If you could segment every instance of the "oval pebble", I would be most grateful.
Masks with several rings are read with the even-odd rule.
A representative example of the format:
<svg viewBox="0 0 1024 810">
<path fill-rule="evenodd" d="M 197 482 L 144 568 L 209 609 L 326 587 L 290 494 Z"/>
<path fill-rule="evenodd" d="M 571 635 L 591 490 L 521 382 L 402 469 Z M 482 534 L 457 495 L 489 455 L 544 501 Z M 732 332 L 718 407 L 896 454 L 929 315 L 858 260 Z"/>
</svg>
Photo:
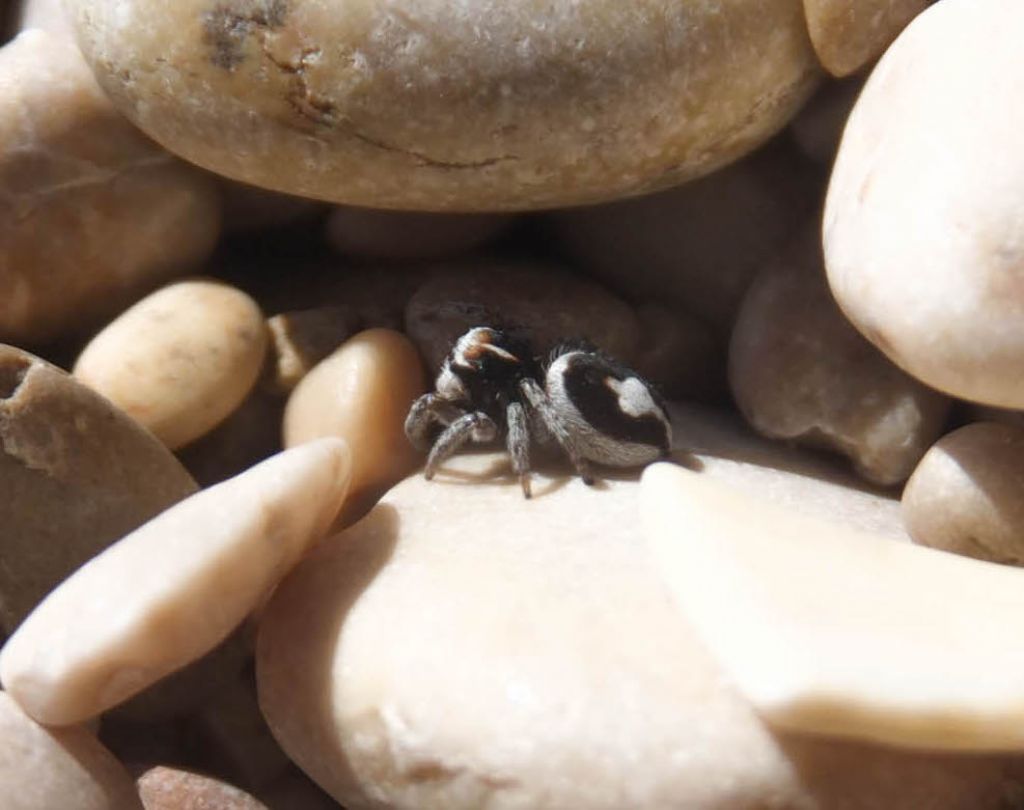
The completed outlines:
<svg viewBox="0 0 1024 810">
<path fill-rule="evenodd" d="M 74 374 L 80 381 L 99 392 L 155 434 L 169 449 L 176 449 L 208 433 L 240 405 L 254 386 L 262 369 L 268 341 L 265 322 L 258 304 L 242 291 L 217 281 L 189 280 L 166 286 L 129 308 L 91 340 L 75 362 Z"/>
<path fill-rule="evenodd" d="M 158 440 L 109 402 L 60 369 L 20 349 L 0 344 L 0 557 L 0 631 L 12 632 L 23 619 L 54 587 L 92 557 L 157 514 L 195 492 L 198 487 L 180 463 Z"/>
<path fill-rule="evenodd" d="M 128 772 L 90 732 L 80 727 L 53 729 L 43 727 L 27 716 L 7 693 L 0 691 L 0 796 L 5 810 L 141 810 L 142 806 Z"/>
<path fill-rule="evenodd" d="M 1024 564 L 1024 428 L 1019 425 L 979 422 L 962 427 L 939 440 L 923 458 L 904 489 L 902 500 L 904 518 L 909 534 L 920 544 L 980 559 L 1019 565 Z"/>
<path fill-rule="evenodd" d="M 260 706 L 284 750 L 342 805 L 349 808 L 599 810 L 686 808 L 752 810 L 770 805 L 781 808 L 997 808 L 1003 796 L 1005 759 L 911 753 L 771 732 L 733 688 L 668 599 L 657 568 L 642 549 L 635 480 L 608 480 L 599 488 L 586 487 L 560 466 L 536 473 L 533 499 L 526 503 L 506 458 L 489 453 L 454 457 L 431 483 L 416 475 L 394 488 L 362 522 L 326 541 L 281 584 L 263 614 L 256 649 Z M 684 447 L 703 439 L 708 452 L 696 455 L 706 474 L 759 489 L 860 525 L 874 525 L 886 514 L 890 531 L 898 531 L 897 503 L 834 485 L 841 473 L 821 471 L 816 460 L 751 439 L 705 414 L 676 411 L 674 433 Z"/>
<path fill-rule="evenodd" d="M 422 360 L 414 345 L 401 333 L 385 329 L 372 329 L 357 334 L 315 367 L 304 377 L 289 397 L 284 416 L 283 430 L 285 447 L 294 447 L 325 436 L 336 436 L 344 439 L 352 449 L 351 503 L 346 505 L 345 513 L 357 508 L 361 498 L 372 498 L 405 476 L 419 463 L 421 456 L 405 436 L 404 422 L 412 402 L 427 389 Z"/>
<path fill-rule="evenodd" d="M 269 810 L 264 804 L 245 792 L 219 779 L 168 766 L 156 766 L 143 773 L 136 782 L 144 810 Z"/>
<path fill-rule="evenodd" d="M 828 279 L 838 303 L 857 328 L 901 367 L 930 386 L 959 397 L 1006 407 L 1024 407 L 1024 381 L 1019 372 L 1024 356 L 1024 288 L 1020 283 L 1024 205 L 1024 153 L 1019 146 L 1024 125 L 1024 54 L 1018 36 L 1024 25 L 1024 5 L 1014 0 L 942 0 L 918 16 L 890 48 L 871 75 L 850 116 L 831 178 L 823 221 Z"/>
<path fill-rule="evenodd" d="M 225 483 L 197 493 L 136 530 L 79 569 L 41 603 L 0 651 L 0 677 L 6 690 L 38 721 L 56 726 L 84 721 L 120 703 L 214 648 L 259 605 L 279 579 L 326 530 L 339 510 L 348 487 L 351 454 L 339 439 L 327 439 L 279 454 Z"/>
<path fill-rule="evenodd" d="M 612 198 L 667 186 L 707 173 L 757 146 L 781 128 L 815 87 L 820 75 L 799 0 L 731 0 L 710 5 L 702 0 L 565 3 L 451 3 L 444 0 L 369 0 L 355 5 L 337 0 L 118 0 L 83 0 L 72 8 L 79 41 L 106 91 L 128 118 L 170 150 L 223 175 L 280 191 L 369 207 L 464 212 L 550 207 Z"/>
<path fill-rule="evenodd" d="M 0 49 L 0 198 L 5 202 L 0 224 L 0 341 L 37 345 L 93 326 L 159 283 L 192 270 L 211 253 L 220 231 L 220 199 L 212 179 L 160 149 L 123 119 L 100 90 L 74 43 L 65 36 L 30 29 Z"/>
</svg>

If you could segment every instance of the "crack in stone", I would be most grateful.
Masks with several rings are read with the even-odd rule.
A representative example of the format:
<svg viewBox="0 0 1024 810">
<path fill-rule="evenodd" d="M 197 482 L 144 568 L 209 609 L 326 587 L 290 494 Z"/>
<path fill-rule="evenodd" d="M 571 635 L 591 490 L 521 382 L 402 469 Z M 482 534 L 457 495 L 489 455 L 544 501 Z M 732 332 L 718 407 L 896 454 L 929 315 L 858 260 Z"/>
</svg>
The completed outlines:
<svg viewBox="0 0 1024 810">
<path fill-rule="evenodd" d="M 231 71 L 245 60 L 244 43 L 256 31 L 274 30 L 283 26 L 288 13 L 288 0 L 229 0 L 216 4 L 212 10 L 202 14 L 203 42 L 212 49 L 210 61 L 218 67 Z"/>
</svg>

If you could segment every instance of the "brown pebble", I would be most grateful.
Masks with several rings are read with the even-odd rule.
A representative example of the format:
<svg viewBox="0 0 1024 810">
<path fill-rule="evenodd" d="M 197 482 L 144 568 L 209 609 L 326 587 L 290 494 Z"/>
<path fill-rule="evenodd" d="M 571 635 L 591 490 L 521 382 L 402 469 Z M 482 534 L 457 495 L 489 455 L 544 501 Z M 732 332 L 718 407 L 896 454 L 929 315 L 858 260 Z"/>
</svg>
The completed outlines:
<svg viewBox="0 0 1024 810">
<path fill-rule="evenodd" d="M 137 779 L 138 792 L 145 810 L 268 810 L 267 806 L 242 790 L 213 777 L 165 766 L 157 766 L 148 770 Z"/>
<path fill-rule="evenodd" d="M 34 606 L 73 571 L 121 537 L 197 490 L 196 484 L 175 457 L 148 432 L 106 400 L 58 368 L 17 348 L 0 345 L 0 494 L 0 522 L 4 562 L 0 566 L 0 628 L 11 633 Z"/>
</svg>

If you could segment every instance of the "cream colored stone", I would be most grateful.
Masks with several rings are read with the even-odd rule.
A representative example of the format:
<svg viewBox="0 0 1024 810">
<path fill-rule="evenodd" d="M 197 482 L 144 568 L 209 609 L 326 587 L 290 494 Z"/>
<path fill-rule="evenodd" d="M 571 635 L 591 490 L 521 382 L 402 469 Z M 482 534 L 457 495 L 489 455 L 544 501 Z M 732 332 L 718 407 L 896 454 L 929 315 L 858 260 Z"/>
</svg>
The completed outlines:
<svg viewBox="0 0 1024 810">
<path fill-rule="evenodd" d="M 1024 655 L 1016 641 L 1015 617 L 1024 615 L 1024 571 L 898 543 L 834 520 L 811 519 L 780 508 L 761 496 L 670 465 L 656 465 L 644 472 L 640 511 L 650 545 L 679 606 L 728 675 L 764 719 L 779 729 L 849 738 L 917 749 L 973 751 L 1024 750 Z"/>
<path fill-rule="evenodd" d="M 470 252 L 491 240 L 513 222 L 512 217 L 493 214 L 441 214 L 383 211 L 362 208 L 340 207 L 334 210 L 326 222 L 325 235 L 328 243 L 341 254 L 371 260 L 424 260 L 454 257 Z"/>
<path fill-rule="evenodd" d="M 0 50 L 0 308 L 0 340 L 17 343 L 39 343 L 93 325 L 164 280 L 195 268 L 211 251 L 219 233 L 220 203 L 213 181 L 155 146 L 117 113 L 96 84 L 75 45 L 63 37 L 36 30 L 26 32 Z"/>
<path fill-rule="evenodd" d="M 533 500 L 526 502 L 503 455 L 459 455 L 430 483 L 416 475 L 393 489 L 364 521 L 324 543 L 282 583 L 263 614 L 257 648 L 257 678 L 261 707 L 283 748 L 346 808 L 592 810 L 811 808 L 821 810 L 998 808 L 1002 799 L 1004 759 L 934 756 L 771 732 L 736 693 L 673 606 L 645 547 L 639 524 L 636 475 L 587 488 L 563 466 L 537 472 Z M 695 456 L 679 450 L 677 461 L 703 467 L 705 475 L 755 488 L 799 509 L 837 515 L 851 523 L 900 533 L 897 503 L 839 484 L 850 479 L 821 460 L 769 445 L 719 418 L 694 409 L 675 409 L 675 434 L 681 447 L 700 447 Z"/>
<path fill-rule="evenodd" d="M 612 356 L 628 364 L 634 362 L 641 337 L 637 315 L 628 303 L 599 284 L 569 272 L 562 266 L 534 261 L 507 261 L 483 260 L 438 270 L 416 290 L 405 307 L 405 328 L 425 358 L 429 369 L 435 374 L 456 340 L 474 326 L 513 324 L 528 337 L 540 355 L 567 339 L 587 339 Z"/>
<path fill-rule="evenodd" d="M 1024 289 L 1019 282 L 1024 245 L 1024 155 L 1019 146 L 1024 127 L 1024 54 L 1017 35 L 1024 25 L 1024 5 L 1014 0 L 942 0 L 920 15 L 890 48 L 869 79 L 847 125 L 829 188 L 824 224 L 828 277 L 837 301 L 857 327 L 899 365 L 929 385 L 954 395 L 1006 407 L 1024 407 L 1024 386 L 1019 372 L 1024 356 Z"/>
<path fill-rule="evenodd" d="M 21 0 L 17 24 L 20 31 L 34 28 L 41 29 L 73 41 L 74 35 L 68 18 L 62 6 L 62 0 Z M 13 5 L 11 2 L 5 5 Z"/>
<path fill-rule="evenodd" d="M 911 21 L 931 4 L 932 0 L 803 0 L 811 40 L 823 67 L 835 76 L 847 76 L 868 65 L 878 57 Z"/>
<path fill-rule="evenodd" d="M 802 238 L 779 262 L 763 270 L 747 292 L 732 334 L 729 357 L 729 377 L 734 399 L 750 424 L 763 435 L 833 449 L 847 456 L 866 480 L 886 486 L 905 482 L 928 448 L 939 438 L 947 422 L 951 401 L 900 370 L 845 319 L 828 292 L 817 232 Z"/>
<path fill-rule="evenodd" d="M 68 575 L 112 543 L 172 505 L 195 492 L 196 482 L 162 444 L 113 405 L 60 369 L 24 351 L 0 344 L 0 632 L 11 633 L 31 610 Z"/>
<path fill-rule="evenodd" d="M 368 0 L 355 5 L 337 0 L 178 0 L 84 0 L 76 4 L 74 19 L 83 48 L 117 107 L 158 141 L 198 164 L 237 179 L 291 193 L 370 207 L 459 211 L 535 208 L 601 200 L 671 185 L 713 170 L 753 148 L 783 126 L 817 83 L 819 72 L 799 0 L 701 0 L 539 4 L 525 0 L 454 4 L 445 0 Z"/>
<path fill-rule="evenodd" d="M 1024 564 L 1024 428 L 1018 425 L 990 423 L 973 423 L 948 434 L 929 450 L 907 483 L 902 500 L 904 520 L 913 539 L 920 544 L 998 563 Z"/>
<path fill-rule="evenodd" d="M 242 291 L 214 280 L 188 280 L 169 285 L 140 301 L 103 329 L 84 349 L 73 367 L 76 378 L 108 398 L 158 437 L 169 448 L 176 449 L 208 433 L 242 403 L 260 375 L 267 345 L 267 330 L 258 304 Z"/>
<path fill-rule="evenodd" d="M 624 295 L 656 299 L 676 306 L 714 327 L 718 335 L 727 336 L 742 296 L 755 273 L 782 250 L 816 204 L 820 194 L 809 163 L 789 144 L 780 141 L 742 161 L 697 182 L 662 193 L 600 206 L 556 212 L 548 219 L 558 244 L 581 268 Z"/>
<path fill-rule="evenodd" d="M 5 810 L 142 810 L 130 776 L 122 765 L 85 728 L 47 729 L 30 719 L 7 693 L 0 692 L 0 797 Z"/>
<path fill-rule="evenodd" d="M 289 397 L 285 412 L 283 431 L 285 447 L 294 447 L 325 436 L 339 436 L 348 443 L 352 451 L 351 499 L 343 511 L 347 515 L 359 510 L 362 498 L 374 499 L 384 490 L 411 472 L 421 458 L 405 436 L 404 421 L 412 402 L 427 389 L 422 361 L 414 345 L 402 334 L 391 330 L 373 329 L 357 334 L 305 376 Z"/>
<path fill-rule="evenodd" d="M 48 596 L 0 650 L 0 677 L 6 689 L 37 721 L 65 726 L 95 716 L 197 658 L 220 642 L 251 612 L 333 521 L 347 490 L 351 461 L 347 446 L 338 439 L 316 442 L 281 454 L 227 482 L 194 495 L 138 529 L 85 565 Z"/>
</svg>

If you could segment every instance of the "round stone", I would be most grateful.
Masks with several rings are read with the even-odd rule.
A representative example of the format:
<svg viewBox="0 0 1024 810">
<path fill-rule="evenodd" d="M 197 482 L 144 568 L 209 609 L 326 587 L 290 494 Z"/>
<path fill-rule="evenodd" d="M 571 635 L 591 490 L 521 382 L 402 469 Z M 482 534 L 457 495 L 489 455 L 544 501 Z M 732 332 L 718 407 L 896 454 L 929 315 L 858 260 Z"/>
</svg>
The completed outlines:
<svg viewBox="0 0 1024 810">
<path fill-rule="evenodd" d="M 917 543 L 976 558 L 1019 565 L 1024 564 L 1024 426 L 980 421 L 966 426 L 946 435 L 929 450 L 908 482 L 902 497 L 903 512 L 908 531 Z"/>
<path fill-rule="evenodd" d="M 0 49 L 0 192 L 6 212 L 0 219 L 0 341 L 37 344 L 92 327 L 161 282 L 192 270 L 209 255 L 219 234 L 220 200 L 215 184 L 208 176 L 163 151 L 122 118 L 97 85 L 76 46 L 65 36 L 31 29 Z"/>
<path fill-rule="evenodd" d="M 856 72 L 876 59 L 914 17 L 928 7 L 932 0 L 803 0 L 811 40 L 823 66 L 834 76 L 846 76 Z"/>
<path fill-rule="evenodd" d="M 489 454 L 456 456 L 430 483 L 419 476 L 402 482 L 359 524 L 325 542 L 281 584 L 262 616 L 257 648 L 257 679 L 262 710 L 285 751 L 343 806 L 353 808 L 573 808 L 577 810 L 651 810 L 668 807 L 744 810 L 763 807 L 767 796 L 777 807 L 996 807 L 1003 785 L 1003 758 L 954 757 L 904 752 L 772 732 L 737 694 L 669 600 L 657 567 L 643 549 L 635 474 L 588 487 L 561 467 L 536 472 L 533 500 L 526 502 L 506 458 Z M 833 484 L 843 476 L 791 451 L 772 448 L 698 412 L 675 412 L 675 433 L 681 446 L 705 448 L 695 459 L 681 451 L 676 458 L 810 509 L 882 531 L 899 532 L 896 503 Z"/>
<path fill-rule="evenodd" d="M 74 365 L 75 377 L 113 402 L 147 428 L 173 450 L 203 436 L 230 415 L 246 399 L 262 368 L 268 341 L 264 318 L 258 305 L 245 292 L 215 281 L 191 280 L 171 284 L 140 301 L 103 329 L 84 349 Z"/>
<path fill-rule="evenodd" d="M 137 779 L 138 792 L 145 810 L 199 810 L 204 807 L 213 810 L 267 810 L 267 806 L 243 791 L 216 778 L 166 766 L 157 766 L 148 770 Z"/>
<path fill-rule="evenodd" d="M 667 186 L 707 173 L 757 146 L 782 127 L 814 88 L 820 74 L 799 0 L 728 0 L 710 5 L 702 0 L 568 3 L 451 3 L 446 0 L 370 0 L 356 4 L 332 0 L 84 0 L 71 10 L 81 45 L 102 84 L 120 110 L 158 142 L 199 165 L 242 181 L 300 195 L 371 207 L 460 211 L 537 208 L 601 200 Z"/>
<path fill-rule="evenodd" d="M 835 298 L 856 327 L 900 366 L 930 386 L 959 397 L 1007 407 L 1024 407 L 1024 379 L 1019 373 L 1024 357 L 1024 288 L 1020 283 L 1024 210 L 1024 153 L 1020 148 L 1020 134 L 1024 129 L 1024 54 L 1017 35 L 1024 24 L 1024 6 L 1014 0 L 942 0 L 918 16 L 880 60 L 851 114 L 833 171 L 823 220 L 828 277 Z"/>
</svg>

